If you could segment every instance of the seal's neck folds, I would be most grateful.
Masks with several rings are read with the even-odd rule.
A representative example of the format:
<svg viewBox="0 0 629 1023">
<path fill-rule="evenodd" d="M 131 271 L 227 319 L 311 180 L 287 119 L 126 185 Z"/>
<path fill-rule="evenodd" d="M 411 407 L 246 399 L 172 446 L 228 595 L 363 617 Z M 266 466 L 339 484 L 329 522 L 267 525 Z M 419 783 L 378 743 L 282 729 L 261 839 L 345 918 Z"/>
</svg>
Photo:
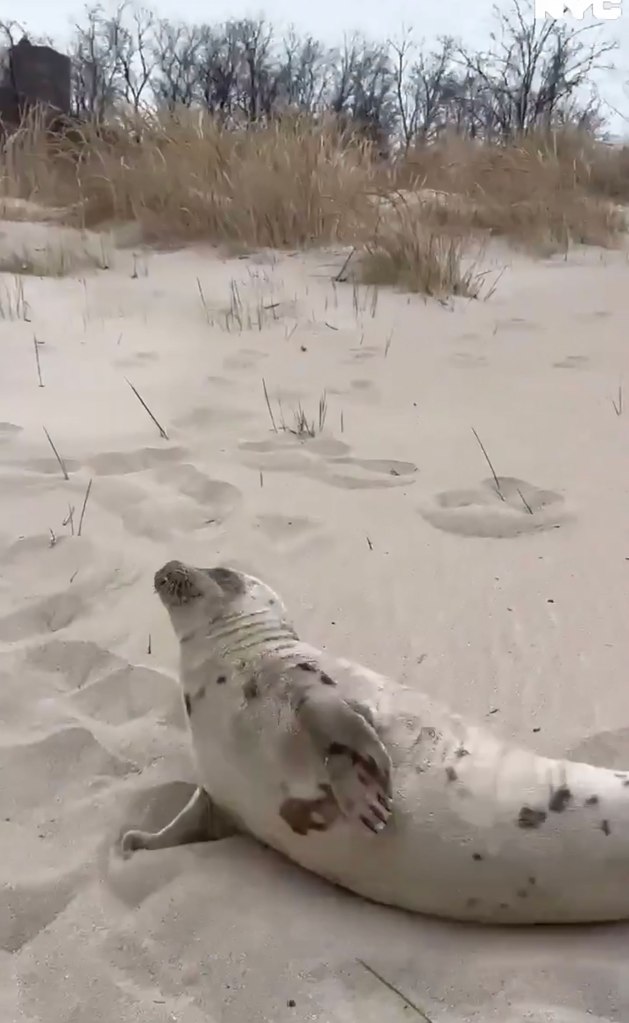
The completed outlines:
<svg viewBox="0 0 629 1023">
<path fill-rule="evenodd" d="M 208 622 L 204 636 L 205 642 L 210 644 L 220 659 L 231 660 L 235 658 L 241 661 L 255 660 L 262 655 L 288 653 L 298 641 L 298 636 L 289 622 L 282 620 L 272 608 L 260 608 L 249 611 L 239 611 Z M 187 637 L 183 634 L 180 641 L 185 644 Z"/>
</svg>

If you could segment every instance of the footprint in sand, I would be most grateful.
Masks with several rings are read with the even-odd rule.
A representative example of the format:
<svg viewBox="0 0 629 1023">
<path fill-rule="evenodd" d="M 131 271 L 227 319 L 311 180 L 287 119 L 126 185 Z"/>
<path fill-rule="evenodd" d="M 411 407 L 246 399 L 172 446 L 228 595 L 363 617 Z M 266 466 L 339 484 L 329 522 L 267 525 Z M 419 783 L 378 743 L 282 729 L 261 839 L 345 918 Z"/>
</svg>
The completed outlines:
<svg viewBox="0 0 629 1023">
<path fill-rule="evenodd" d="M 260 514 L 253 521 L 253 527 L 262 533 L 267 541 L 277 550 L 291 550 L 306 545 L 310 545 L 314 537 L 319 533 L 320 527 L 318 521 L 302 516 L 294 515 L 289 517 L 279 514 Z"/>
<path fill-rule="evenodd" d="M 361 345 L 349 349 L 350 353 L 349 358 L 344 360 L 346 363 L 350 363 L 367 361 L 379 355 L 383 356 L 383 349 L 373 345 Z"/>
<path fill-rule="evenodd" d="M 97 777 L 120 778 L 137 771 L 133 763 L 111 753 L 102 746 L 88 729 L 79 725 L 62 728 L 40 739 L 0 747 L 0 774 L 4 780 L 0 796 L 0 817 L 18 820 L 36 807 L 48 807 L 58 799 L 71 800 L 71 794 L 86 788 L 88 781 Z"/>
<path fill-rule="evenodd" d="M 622 728 L 617 730 L 603 731 L 585 738 L 566 753 L 566 757 L 570 760 L 580 762 L 585 762 L 595 765 L 615 769 L 623 773 L 629 762 L 629 728 Z"/>
<path fill-rule="evenodd" d="M 236 353 L 225 358 L 223 365 L 226 370 L 245 370 L 255 368 L 260 361 L 268 357 L 268 353 L 257 351 L 253 349 L 243 348 Z"/>
<path fill-rule="evenodd" d="M 179 447 L 170 447 L 154 448 L 148 447 L 128 452 L 101 452 L 91 457 L 88 463 L 95 473 L 101 476 L 114 475 L 125 475 L 144 471 L 177 461 L 186 456 L 186 449 Z"/>
<path fill-rule="evenodd" d="M 186 727 L 180 691 L 173 679 L 163 673 L 147 667 L 126 664 L 76 690 L 70 697 L 71 705 L 81 711 L 81 716 L 114 726 L 124 726 L 133 721 L 142 718 L 150 728 L 149 722 L 167 722 L 172 726 Z"/>
<path fill-rule="evenodd" d="M 571 517 L 565 506 L 564 498 L 557 492 L 540 489 L 525 481 L 510 477 L 499 477 L 500 494 L 493 478 L 484 480 L 478 488 L 441 492 L 419 509 L 423 518 L 438 529 L 463 536 L 506 538 L 557 528 Z"/>
<path fill-rule="evenodd" d="M 570 355 L 559 361 L 553 363 L 553 368 L 572 369 L 577 369 L 586 365 L 589 361 L 586 356 L 576 355 Z"/>
<path fill-rule="evenodd" d="M 363 404 L 374 404 L 380 401 L 380 391 L 372 380 L 358 378 L 350 381 L 349 388 L 329 388 L 327 393 L 347 399 L 351 402 Z"/>
<path fill-rule="evenodd" d="M 123 725 L 140 717 L 167 718 L 175 725 L 182 724 L 181 699 L 177 685 L 167 674 L 142 665 L 134 665 L 90 641 L 52 639 L 29 649 L 26 654 L 25 664 L 32 674 L 36 672 L 44 678 L 48 689 L 57 694 L 67 696 L 67 705 L 79 711 L 82 719 L 90 718 L 102 723 L 113 725 Z"/>
<path fill-rule="evenodd" d="M 162 542 L 183 531 L 195 530 L 222 523 L 241 506 L 243 498 L 239 489 L 226 481 L 212 479 L 191 464 L 175 460 L 186 454 L 185 449 L 175 449 L 176 454 L 155 459 L 148 449 L 139 452 L 119 454 L 107 453 L 101 466 L 109 475 L 94 488 L 93 500 L 117 517 L 130 533 Z M 135 480 L 125 479 L 125 474 L 138 474 Z"/>
<path fill-rule="evenodd" d="M 83 872 L 76 870 L 67 874 L 55 873 L 26 882 L 4 886 L 0 891 L 0 948 L 9 953 L 16 952 L 34 938 L 60 915 L 75 895 Z"/>
<path fill-rule="evenodd" d="M 488 361 L 486 355 L 466 352 L 456 352 L 450 357 L 449 361 L 456 366 L 463 368 L 479 368 L 482 366 L 487 365 Z"/>
<path fill-rule="evenodd" d="M 13 439 L 21 432 L 23 428 L 10 422 L 0 422 L 0 443 L 5 443 Z"/>
<path fill-rule="evenodd" d="M 60 468 L 59 463 L 53 455 L 49 458 L 43 458 L 27 459 L 21 463 L 23 469 L 29 472 L 46 475 L 60 476 Z M 77 472 L 81 467 L 81 463 L 73 459 L 64 458 L 64 464 L 68 473 Z"/>
<path fill-rule="evenodd" d="M 236 424 L 243 424 L 249 421 L 255 416 L 253 410 L 240 409 L 234 406 L 230 407 L 222 407 L 213 402 L 211 407 L 205 405 L 195 408 L 172 421 L 174 427 L 185 430 L 190 427 L 205 430 L 209 428 L 215 429 L 224 427 L 227 423 Z"/>
<path fill-rule="evenodd" d="M 365 459 L 352 456 L 348 445 L 333 438 L 320 437 L 303 439 L 287 430 L 272 435 L 267 441 L 244 441 L 239 444 L 243 464 L 262 471 L 273 472 L 293 472 L 344 489 L 374 489 L 408 485 L 415 482 L 414 475 L 418 468 L 412 463 L 389 459 Z"/>
<path fill-rule="evenodd" d="M 26 666 L 44 673 L 52 678 L 54 692 L 71 692 L 105 676 L 108 672 L 118 669 L 127 662 L 92 641 L 51 639 L 31 648 L 26 651 L 25 662 Z"/>
<path fill-rule="evenodd" d="M 67 627 L 79 617 L 85 614 L 89 608 L 89 601 L 86 595 L 69 589 L 29 603 L 25 606 L 0 618 L 0 642 L 14 642 L 42 633 L 54 633 Z"/>
</svg>

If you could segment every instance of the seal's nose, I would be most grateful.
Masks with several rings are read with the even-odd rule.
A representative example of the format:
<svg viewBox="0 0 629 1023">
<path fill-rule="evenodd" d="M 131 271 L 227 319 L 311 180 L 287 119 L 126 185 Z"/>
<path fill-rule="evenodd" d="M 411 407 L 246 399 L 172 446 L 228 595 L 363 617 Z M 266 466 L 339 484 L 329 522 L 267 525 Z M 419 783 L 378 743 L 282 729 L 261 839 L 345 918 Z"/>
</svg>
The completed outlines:
<svg viewBox="0 0 629 1023">
<path fill-rule="evenodd" d="M 182 562 L 173 559 L 157 570 L 154 576 L 154 589 L 158 592 L 172 581 L 173 577 L 184 574 L 184 567 Z"/>
</svg>

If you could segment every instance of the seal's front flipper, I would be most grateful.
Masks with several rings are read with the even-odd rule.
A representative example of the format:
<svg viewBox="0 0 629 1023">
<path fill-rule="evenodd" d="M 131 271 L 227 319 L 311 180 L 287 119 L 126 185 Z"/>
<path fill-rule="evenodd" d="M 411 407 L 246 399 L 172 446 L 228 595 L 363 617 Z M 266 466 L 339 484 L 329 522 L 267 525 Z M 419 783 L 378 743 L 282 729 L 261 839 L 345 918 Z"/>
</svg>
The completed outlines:
<svg viewBox="0 0 629 1023">
<path fill-rule="evenodd" d="M 238 829 L 228 816 L 216 806 L 203 788 L 198 787 L 187 804 L 175 817 L 171 822 L 159 831 L 153 833 L 136 830 L 130 830 L 121 835 L 120 848 L 123 858 L 129 858 L 135 851 L 164 849 L 197 842 L 218 840 L 236 834 Z"/>
<path fill-rule="evenodd" d="M 301 695 L 296 707 L 296 714 L 301 724 L 307 731 L 324 758 L 332 790 L 341 811 L 348 818 L 359 821 L 375 833 L 384 828 L 391 814 L 391 761 L 388 753 L 366 716 L 358 712 L 333 690 L 322 687 L 309 687 Z"/>
</svg>

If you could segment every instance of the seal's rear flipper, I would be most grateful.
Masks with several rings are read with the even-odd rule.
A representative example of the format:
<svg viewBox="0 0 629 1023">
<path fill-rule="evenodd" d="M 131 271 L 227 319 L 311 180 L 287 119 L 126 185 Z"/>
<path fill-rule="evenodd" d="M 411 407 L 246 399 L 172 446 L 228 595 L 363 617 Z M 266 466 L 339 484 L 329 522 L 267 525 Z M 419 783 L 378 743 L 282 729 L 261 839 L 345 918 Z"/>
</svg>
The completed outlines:
<svg viewBox="0 0 629 1023">
<path fill-rule="evenodd" d="M 383 829 L 391 815 L 391 761 L 388 753 L 371 724 L 331 688 L 309 686 L 301 695 L 296 706 L 296 714 L 300 723 L 306 730 L 324 758 L 332 790 L 341 811 L 348 818 L 359 821 L 370 830 L 377 832 Z"/>
<path fill-rule="evenodd" d="M 125 831 L 120 838 L 120 850 L 124 859 L 131 856 L 134 851 L 165 849 L 187 844 L 205 841 L 214 841 L 237 834 L 237 828 L 228 815 L 217 807 L 203 788 L 198 787 L 185 807 L 160 831 L 151 833 L 138 830 Z"/>
</svg>

